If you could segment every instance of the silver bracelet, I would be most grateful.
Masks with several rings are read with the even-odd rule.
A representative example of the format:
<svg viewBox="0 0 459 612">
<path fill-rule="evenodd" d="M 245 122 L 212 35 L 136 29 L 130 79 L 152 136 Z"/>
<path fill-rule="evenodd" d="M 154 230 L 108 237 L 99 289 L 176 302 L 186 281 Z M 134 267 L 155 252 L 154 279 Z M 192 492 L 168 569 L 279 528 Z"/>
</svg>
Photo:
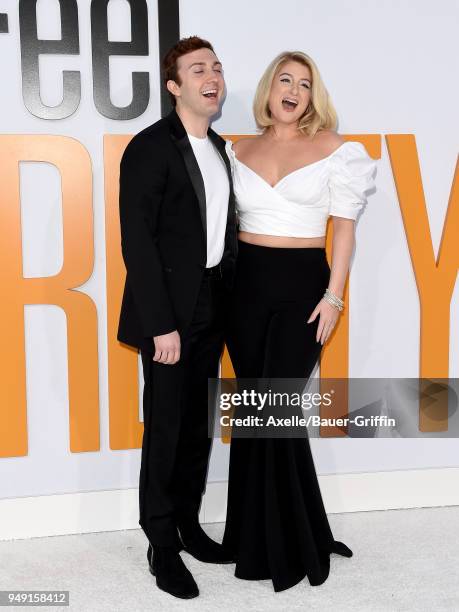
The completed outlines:
<svg viewBox="0 0 459 612">
<path fill-rule="evenodd" d="M 328 288 L 327 287 L 325 291 L 325 295 L 326 295 L 332 299 L 333 301 L 339 305 L 344 306 L 344 301 L 335 294 Z"/>
<path fill-rule="evenodd" d="M 344 301 L 340 298 L 337 296 L 327 288 L 323 297 L 326 301 L 335 307 L 340 311 L 342 311 L 344 307 Z"/>
</svg>

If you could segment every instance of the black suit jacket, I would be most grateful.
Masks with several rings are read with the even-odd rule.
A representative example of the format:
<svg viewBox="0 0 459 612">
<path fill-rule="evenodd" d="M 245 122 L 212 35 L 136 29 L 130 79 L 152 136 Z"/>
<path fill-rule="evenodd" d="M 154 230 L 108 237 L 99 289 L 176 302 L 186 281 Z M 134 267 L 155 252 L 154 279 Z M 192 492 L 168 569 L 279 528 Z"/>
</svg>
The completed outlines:
<svg viewBox="0 0 459 612">
<path fill-rule="evenodd" d="M 204 184 L 200 170 L 182 122 L 174 109 L 169 115 L 144 129 L 133 137 L 124 151 L 120 165 L 119 203 L 122 253 L 127 272 L 121 308 L 117 340 L 140 349 L 153 350 L 153 337 L 177 330 L 182 335 L 190 324 L 197 298 L 207 257 L 206 218 L 206 205 Z M 209 127 L 208 135 L 219 151 L 226 165 L 230 188 L 224 253 L 221 261 L 224 285 L 230 290 L 233 280 L 237 248 L 235 204 L 230 163 L 225 151 L 225 141 Z"/>
</svg>

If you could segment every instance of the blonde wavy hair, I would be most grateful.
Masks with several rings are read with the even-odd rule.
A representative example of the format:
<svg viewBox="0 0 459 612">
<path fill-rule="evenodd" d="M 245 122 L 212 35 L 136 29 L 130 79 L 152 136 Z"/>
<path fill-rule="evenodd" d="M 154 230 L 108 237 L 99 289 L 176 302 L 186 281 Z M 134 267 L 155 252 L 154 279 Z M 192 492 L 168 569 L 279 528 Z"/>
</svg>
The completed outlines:
<svg viewBox="0 0 459 612">
<path fill-rule="evenodd" d="M 320 129 L 329 129 L 336 130 L 337 124 L 337 114 L 315 62 L 306 54 L 300 51 L 287 51 L 279 54 L 269 65 L 262 76 L 258 84 L 253 104 L 253 111 L 258 129 L 264 132 L 273 124 L 269 107 L 269 97 L 271 88 L 276 72 L 281 66 L 289 61 L 295 61 L 309 68 L 312 77 L 311 100 L 305 112 L 298 121 L 298 128 L 302 133 L 313 137 Z"/>
</svg>

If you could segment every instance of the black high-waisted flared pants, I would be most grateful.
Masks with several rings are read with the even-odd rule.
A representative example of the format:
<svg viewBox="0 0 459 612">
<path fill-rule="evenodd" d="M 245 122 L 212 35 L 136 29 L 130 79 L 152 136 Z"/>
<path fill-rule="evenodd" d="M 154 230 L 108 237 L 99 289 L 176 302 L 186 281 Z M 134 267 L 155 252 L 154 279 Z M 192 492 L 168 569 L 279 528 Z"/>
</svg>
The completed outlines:
<svg viewBox="0 0 459 612">
<path fill-rule="evenodd" d="M 328 578 L 330 563 L 329 552 L 339 552 L 339 544 L 334 541 L 323 503 L 307 435 L 302 438 L 232 437 L 230 454 L 227 517 L 223 543 L 234 553 L 236 560 L 235 577 L 247 579 L 271 579 L 275 590 L 280 591 L 291 587 L 307 576 L 311 585 L 319 585 Z M 320 355 L 322 345 L 316 339 L 319 316 L 311 323 L 306 322 L 328 286 L 330 271 L 324 248 L 275 248 L 253 245 L 240 241 L 235 283 L 228 311 L 226 342 L 237 378 L 301 378 L 307 381 Z"/>
</svg>

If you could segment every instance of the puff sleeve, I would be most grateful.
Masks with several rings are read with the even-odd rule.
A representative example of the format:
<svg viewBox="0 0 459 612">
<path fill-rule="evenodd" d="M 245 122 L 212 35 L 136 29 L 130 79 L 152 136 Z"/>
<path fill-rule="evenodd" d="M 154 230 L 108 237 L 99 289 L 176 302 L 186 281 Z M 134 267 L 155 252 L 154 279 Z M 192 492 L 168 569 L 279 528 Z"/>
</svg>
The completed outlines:
<svg viewBox="0 0 459 612">
<path fill-rule="evenodd" d="M 355 220 L 359 212 L 367 202 L 366 195 L 375 185 L 374 179 L 377 167 L 376 161 L 369 157 L 364 146 L 360 142 L 346 141 L 331 159 L 329 182 L 330 205 L 329 214 L 331 215 Z"/>
</svg>

